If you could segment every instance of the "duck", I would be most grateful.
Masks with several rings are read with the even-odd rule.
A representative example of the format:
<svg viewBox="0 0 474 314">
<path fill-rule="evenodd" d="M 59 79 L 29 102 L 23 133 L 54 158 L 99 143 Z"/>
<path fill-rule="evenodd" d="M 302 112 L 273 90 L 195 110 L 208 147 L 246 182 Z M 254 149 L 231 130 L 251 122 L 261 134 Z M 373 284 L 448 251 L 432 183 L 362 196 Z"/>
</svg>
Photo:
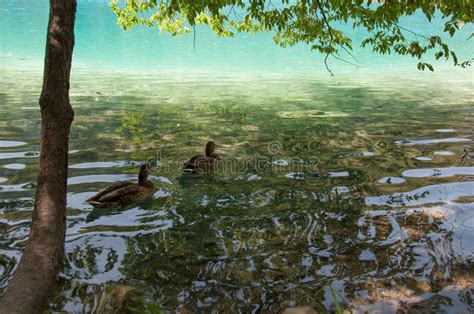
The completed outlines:
<svg viewBox="0 0 474 314">
<path fill-rule="evenodd" d="M 188 173 L 206 173 L 214 171 L 217 167 L 218 161 L 220 157 L 215 153 L 216 143 L 213 141 L 208 141 L 205 147 L 205 155 L 201 155 L 201 154 L 193 156 L 189 160 L 184 163 L 182 168 L 183 172 Z"/>
<path fill-rule="evenodd" d="M 124 207 L 149 196 L 154 192 L 154 185 L 152 181 L 148 180 L 148 176 L 152 173 L 149 165 L 146 163 L 141 166 L 138 175 L 138 182 L 123 181 L 117 182 L 109 186 L 92 197 L 85 201 L 96 208 L 106 208 L 119 206 Z"/>
</svg>

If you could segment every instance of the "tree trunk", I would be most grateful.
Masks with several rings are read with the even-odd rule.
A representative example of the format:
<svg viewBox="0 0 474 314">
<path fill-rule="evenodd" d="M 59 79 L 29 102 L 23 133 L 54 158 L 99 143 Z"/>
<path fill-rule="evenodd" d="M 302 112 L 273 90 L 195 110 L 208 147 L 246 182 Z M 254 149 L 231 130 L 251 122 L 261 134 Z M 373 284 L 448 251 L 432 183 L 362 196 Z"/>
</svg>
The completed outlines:
<svg viewBox="0 0 474 314">
<path fill-rule="evenodd" d="M 69 101 L 69 82 L 74 41 L 74 26 L 76 7 L 76 0 L 50 0 L 50 11 L 48 27 L 43 84 L 40 102 L 42 120 L 40 146 L 40 155 L 35 204 L 30 235 L 23 255 L 3 297 L 0 304 L 0 313 L 37 313 L 48 308 L 49 301 L 52 296 L 59 271 L 63 268 L 65 234 L 66 230 L 66 200 L 69 132 L 74 113 Z"/>
</svg>

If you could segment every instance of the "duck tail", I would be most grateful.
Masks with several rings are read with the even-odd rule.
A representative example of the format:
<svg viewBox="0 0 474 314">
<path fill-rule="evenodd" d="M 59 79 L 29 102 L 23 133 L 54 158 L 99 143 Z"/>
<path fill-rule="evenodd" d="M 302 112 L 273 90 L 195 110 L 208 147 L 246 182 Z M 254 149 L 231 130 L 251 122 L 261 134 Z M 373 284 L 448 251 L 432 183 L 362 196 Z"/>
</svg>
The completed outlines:
<svg viewBox="0 0 474 314">
<path fill-rule="evenodd" d="M 99 206 L 104 204 L 93 199 L 89 199 L 85 201 L 87 202 L 87 203 L 94 206 Z"/>
</svg>

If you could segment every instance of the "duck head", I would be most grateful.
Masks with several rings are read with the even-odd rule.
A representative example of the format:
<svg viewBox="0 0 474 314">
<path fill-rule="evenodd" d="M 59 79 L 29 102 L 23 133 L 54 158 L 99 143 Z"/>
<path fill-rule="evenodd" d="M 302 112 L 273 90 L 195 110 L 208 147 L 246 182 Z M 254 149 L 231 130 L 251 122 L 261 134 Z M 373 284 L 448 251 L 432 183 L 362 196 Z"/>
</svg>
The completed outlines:
<svg viewBox="0 0 474 314">
<path fill-rule="evenodd" d="M 148 176 L 152 173 L 151 170 L 150 165 L 149 167 L 148 163 L 145 163 L 141 165 L 138 176 L 138 182 L 141 183 L 147 180 Z"/>
<path fill-rule="evenodd" d="M 216 146 L 216 145 L 214 141 L 208 141 L 205 148 L 205 155 L 209 157 L 215 157 L 216 155 L 214 153 Z"/>
</svg>

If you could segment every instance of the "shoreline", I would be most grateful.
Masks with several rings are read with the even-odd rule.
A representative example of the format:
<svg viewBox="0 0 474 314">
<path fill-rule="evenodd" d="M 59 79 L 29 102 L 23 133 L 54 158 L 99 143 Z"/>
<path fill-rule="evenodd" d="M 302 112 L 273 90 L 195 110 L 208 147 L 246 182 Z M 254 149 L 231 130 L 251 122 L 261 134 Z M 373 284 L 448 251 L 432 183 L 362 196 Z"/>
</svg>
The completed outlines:
<svg viewBox="0 0 474 314">
<path fill-rule="evenodd" d="M 168 83 L 173 84 L 238 84 L 248 82 L 287 82 L 292 81 L 313 82 L 336 87 L 339 85 L 347 87 L 348 85 L 378 88 L 391 87 L 412 87 L 414 83 L 419 86 L 438 86 L 449 89 L 460 90 L 466 89 L 470 90 L 474 89 L 474 68 L 444 67 L 435 68 L 434 72 L 418 70 L 409 66 L 403 67 L 391 67 L 387 69 L 368 68 L 346 69 L 342 71 L 334 70 L 334 76 L 330 75 L 325 69 L 304 72 L 292 71 L 283 72 L 279 71 L 269 71 L 245 70 L 231 71 L 227 69 L 215 69 L 162 67 L 150 70 L 136 68 L 130 69 L 121 68 L 111 69 L 105 69 L 77 66 L 73 65 L 71 76 L 72 84 L 84 82 L 98 81 L 119 79 L 134 82 L 138 80 Z M 0 83 L 4 84 L 17 78 L 24 80 L 33 79 L 42 81 L 43 71 L 42 66 L 27 67 L 4 66 L 3 63 L 0 67 Z"/>
</svg>

